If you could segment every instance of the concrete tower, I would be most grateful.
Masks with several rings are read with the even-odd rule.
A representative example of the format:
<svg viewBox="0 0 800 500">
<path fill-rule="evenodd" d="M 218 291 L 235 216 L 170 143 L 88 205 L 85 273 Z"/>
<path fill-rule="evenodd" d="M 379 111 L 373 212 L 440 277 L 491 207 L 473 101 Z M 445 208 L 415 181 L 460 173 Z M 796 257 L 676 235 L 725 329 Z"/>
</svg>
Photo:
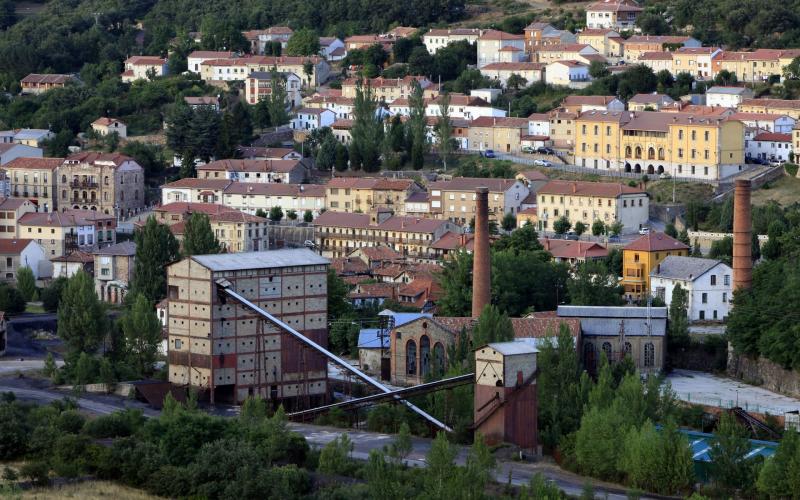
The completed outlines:
<svg viewBox="0 0 800 500">
<path fill-rule="evenodd" d="M 733 238 L 733 290 L 748 289 L 752 286 L 752 258 L 751 184 L 751 180 L 738 179 L 735 184 L 734 203 Z"/>
<path fill-rule="evenodd" d="M 491 302 L 491 268 L 489 242 L 488 197 L 488 187 L 477 187 L 476 192 L 476 203 L 473 274 L 472 309 L 472 317 L 479 317 L 485 306 Z"/>
</svg>

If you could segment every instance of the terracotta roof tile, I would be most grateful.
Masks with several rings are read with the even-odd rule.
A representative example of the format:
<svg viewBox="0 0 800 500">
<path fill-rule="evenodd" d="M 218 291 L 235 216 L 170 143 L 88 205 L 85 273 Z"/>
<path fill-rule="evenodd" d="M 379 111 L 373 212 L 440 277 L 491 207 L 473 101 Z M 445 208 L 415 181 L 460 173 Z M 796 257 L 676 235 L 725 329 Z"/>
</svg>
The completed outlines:
<svg viewBox="0 0 800 500">
<path fill-rule="evenodd" d="M 663 251 L 689 249 L 687 245 L 669 236 L 662 232 L 652 232 L 640 237 L 623 248 L 625 250 L 651 252 L 658 251 Z"/>
<path fill-rule="evenodd" d="M 538 194 L 543 195 L 566 195 L 583 196 L 606 197 L 616 197 L 627 194 L 646 194 L 646 190 L 629 186 L 625 184 L 609 182 L 599 182 L 556 180 L 552 180 L 538 190 Z"/>
</svg>

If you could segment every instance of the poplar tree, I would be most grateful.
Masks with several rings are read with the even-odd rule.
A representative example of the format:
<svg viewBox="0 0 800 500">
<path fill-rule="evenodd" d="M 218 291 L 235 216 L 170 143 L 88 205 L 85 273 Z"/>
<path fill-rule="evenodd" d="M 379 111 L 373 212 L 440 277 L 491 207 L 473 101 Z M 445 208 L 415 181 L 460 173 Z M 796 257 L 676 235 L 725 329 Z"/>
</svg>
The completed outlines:
<svg viewBox="0 0 800 500">
<path fill-rule="evenodd" d="M 354 123 L 351 131 L 352 139 L 350 147 L 350 156 L 354 169 L 361 165 L 366 172 L 377 172 L 380 168 L 380 161 L 381 147 L 383 143 L 383 122 L 379 114 L 378 103 L 370 86 L 358 84 L 356 90 L 356 96 L 354 100 Z"/>
<path fill-rule="evenodd" d="M 17 288 L 27 302 L 33 300 L 36 292 L 35 278 L 31 268 L 27 266 L 23 266 L 18 269 L 17 274 Z"/>
<path fill-rule="evenodd" d="M 178 260 L 180 256 L 179 244 L 167 226 L 158 223 L 153 216 L 150 216 L 144 226 L 135 233 L 136 251 L 133 277 L 131 281 L 129 295 L 132 297 L 139 293 L 143 295 L 153 304 L 166 297 L 166 266 Z"/>
<path fill-rule="evenodd" d="M 435 131 L 438 142 L 438 151 L 443 163 L 444 170 L 447 171 L 447 163 L 452 153 L 455 148 L 454 141 L 451 136 L 453 128 L 449 113 L 450 95 L 446 93 L 440 97 L 440 115 L 436 125 Z"/>
<path fill-rule="evenodd" d="M 144 295 L 136 294 L 131 307 L 120 320 L 120 326 L 125 338 L 129 362 L 137 371 L 142 376 L 152 371 L 161 338 L 162 325 L 157 316 L 153 307 Z"/>
<path fill-rule="evenodd" d="M 83 352 L 92 353 L 97 349 L 107 333 L 108 327 L 104 305 L 99 300 L 95 291 L 93 279 L 85 272 L 81 270 L 68 279 L 63 291 L 57 314 L 57 335 L 66 342 L 68 347 L 67 359 L 74 361 Z M 158 271 L 163 273 L 162 268 Z"/>
<path fill-rule="evenodd" d="M 411 159 L 412 167 L 416 170 L 422 169 L 424 164 L 424 157 L 427 147 L 425 107 L 423 91 L 418 81 L 414 80 L 409 98 L 410 112 L 410 118 L 408 124 L 408 131 L 410 135 L 411 151 Z"/>
<path fill-rule="evenodd" d="M 271 72 L 271 92 L 267 100 L 267 107 L 271 126 L 276 127 L 283 125 L 289 122 L 289 117 L 286 108 L 287 95 L 286 88 L 286 79 L 284 75 L 279 73 L 275 67 Z"/>
<path fill-rule="evenodd" d="M 186 221 L 183 242 L 183 254 L 186 256 L 210 254 L 215 254 L 221 251 L 220 245 L 212 230 L 208 216 L 202 213 L 193 212 Z"/>
</svg>

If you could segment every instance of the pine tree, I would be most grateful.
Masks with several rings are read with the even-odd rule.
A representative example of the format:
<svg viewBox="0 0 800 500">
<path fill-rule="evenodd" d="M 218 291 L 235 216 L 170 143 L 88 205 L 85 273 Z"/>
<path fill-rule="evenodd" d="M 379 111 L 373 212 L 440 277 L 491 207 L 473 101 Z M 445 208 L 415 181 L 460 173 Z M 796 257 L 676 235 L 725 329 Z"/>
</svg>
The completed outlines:
<svg viewBox="0 0 800 500">
<path fill-rule="evenodd" d="M 67 343 L 68 349 L 67 360 L 75 361 L 80 353 L 93 353 L 100 345 L 108 331 L 108 325 L 104 306 L 99 300 L 95 291 L 93 278 L 83 271 L 80 271 L 67 280 L 58 309 L 57 335 Z M 163 268 L 158 270 L 163 274 Z"/>
<path fill-rule="evenodd" d="M 132 306 L 120 320 L 120 326 L 125 338 L 128 356 L 131 364 L 140 376 L 145 376 L 152 371 L 161 338 L 162 325 L 158 318 L 152 305 L 143 294 L 137 294 L 132 300 Z"/>
<path fill-rule="evenodd" d="M 334 166 L 336 170 L 340 172 L 347 170 L 348 164 L 348 148 L 341 144 L 339 142 L 336 146 L 335 155 L 335 162 Z"/>
<path fill-rule="evenodd" d="M 424 100 L 423 91 L 418 81 L 414 80 L 409 98 L 410 112 L 410 117 L 408 124 L 411 146 L 410 152 L 412 167 L 416 170 L 422 169 L 424 165 L 424 155 L 428 146 L 426 129 L 425 105 Z"/>
<path fill-rule="evenodd" d="M 689 337 L 688 318 L 687 314 L 688 306 L 688 294 L 678 283 L 673 290 L 669 310 L 669 339 L 671 344 L 682 344 L 688 341 Z"/>
<path fill-rule="evenodd" d="M 150 216 L 143 227 L 135 233 L 136 251 L 134 269 L 129 295 L 134 296 L 138 293 L 142 294 L 153 304 L 166 297 L 166 275 L 165 270 L 166 266 L 178 260 L 180 255 L 178 242 L 167 226 L 158 223 L 153 216 Z"/>
<path fill-rule="evenodd" d="M 403 422 L 400 427 L 396 438 L 391 447 L 391 454 L 401 461 L 405 459 L 411 452 L 413 448 L 410 429 L 407 423 Z"/>
<path fill-rule="evenodd" d="M 458 482 L 459 471 L 454 461 L 458 451 L 447 439 L 446 435 L 442 432 L 438 432 L 432 443 L 426 458 L 428 466 L 424 474 L 425 492 L 430 499 L 462 498 L 460 491 L 456 491 Z"/>
<path fill-rule="evenodd" d="M 208 216 L 205 214 L 197 212 L 193 212 L 186 221 L 185 226 L 183 244 L 183 254 L 186 256 L 210 254 L 215 254 L 221 251 L 220 243 L 216 238 L 211 227 Z"/>
<path fill-rule="evenodd" d="M 477 348 L 492 342 L 499 342 L 512 340 L 514 337 L 513 326 L 509 317 L 503 313 L 494 305 L 487 304 L 484 308 L 473 331 L 473 346 Z"/>
<path fill-rule="evenodd" d="M 35 277 L 31 268 L 27 266 L 23 266 L 18 269 L 17 274 L 17 288 L 27 302 L 34 300 L 36 289 Z"/>
</svg>

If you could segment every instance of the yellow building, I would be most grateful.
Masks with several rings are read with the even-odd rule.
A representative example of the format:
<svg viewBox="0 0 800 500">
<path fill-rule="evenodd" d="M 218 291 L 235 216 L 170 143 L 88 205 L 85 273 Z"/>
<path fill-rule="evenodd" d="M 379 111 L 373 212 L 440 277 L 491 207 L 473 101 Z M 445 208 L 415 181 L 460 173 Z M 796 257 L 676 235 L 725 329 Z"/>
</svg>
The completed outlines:
<svg viewBox="0 0 800 500">
<path fill-rule="evenodd" d="M 478 151 L 492 150 L 505 153 L 519 153 L 521 149 L 521 137 L 528 134 L 528 120 L 524 118 L 496 117 L 485 116 L 477 118 L 470 123 L 468 135 L 468 149 Z"/>
<path fill-rule="evenodd" d="M 59 212 L 45 213 L 25 213 L 18 222 L 19 237 L 34 239 L 44 250 L 47 258 L 60 257 L 77 250 L 91 253 L 99 247 L 116 243 L 116 219 L 114 215 L 104 214 L 96 211 L 84 210 L 68 210 Z"/>
<path fill-rule="evenodd" d="M 618 183 L 554 180 L 541 187 L 536 194 L 537 198 L 536 216 L 538 220 L 538 229 L 542 232 L 553 232 L 554 222 L 562 217 L 566 217 L 573 226 L 580 221 L 588 228 L 596 221 L 601 221 L 608 226 L 618 222 L 622 223 L 622 234 L 635 232 L 648 222 L 649 196 L 645 190 Z"/>
<path fill-rule="evenodd" d="M 413 82 L 416 80 L 420 85 L 423 90 L 423 94 L 425 98 L 435 98 L 438 94 L 438 86 L 433 83 L 424 76 L 412 76 L 411 75 L 401 78 L 383 78 L 381 77 L 367 80 L 363 82 L 356 78 L 351 78 L 347 79 L 342 82 L 342 96 L 349 98 L 356 98 L 358 86 L 369 87 L 377 100 L 389 103 L 397 99 L 401 99 L 410 97 L 413 87 Z"/>
<path fill-rule="evenodd" d="M 800 120 L 800 100 L 792 100 L 761 98 L 756 99 L 748 99 L 743 101 L 737 108 L 739 112 L 746 113 L 774 114 L 779 115 L 786 115 L 796 120 Z"/>
<path fill-rule="evenodd" d="M 715 74 L 713 62 L 716 57 L 723 52 L 717 47 L 683 47 L 672 52 L 672 62 L 673 74 L 685 73 L 689 73 L 697 79 L 706 79 L 713 78 Z"/>
<path fill-rule="evenodd" d="M 585 29 L 577 34 L 577 42 L 580 44 L 587 44 L 594 48 L 601 55 L 607 58 L 617 58 L 622 57 L 622 49 L 623 45 L 620 43 L 622 39 L 619 33 L 610 29 L 596 28 L 598 29 Z"/>
<path fill-rule="evenodd" d="M 378 209 L 385 209 L 401 215 L 405 209 L 405 200 L 411 194 L 423 190 L 415 181 L 408 179 L 395 179 L 352 177 L 338 177 L 330 180 L 325 186 L 325 195 L 328 208 L 335 211 L 348 212 L 368 212 Z"/>
<path fill-rule="evenodd" d="M 25 213 L 31 213 L 36 211 L 36 206 L 29 200 L 22 198 L 0 198 L 0 239 L 13 239 L 20 238 L 19 227 L 19 220 Z"/>
<path fill-rule="evenodd" d="M 56 170 L 63 162 L 64 158 L 16 158 L 5 165 L 6 175 L 11 185 L 11 196 L 27 198 L 36 204 L 40 212 L 48 212 L 55 211 L 57 207 Z"/>
<path fill-rule="evenodd" d="M 227 253 L 260 251 L 268 249 L 268 219 L 248 214 L 235 210 L 231 210 L 208 215 L 211 228 L 223 251 Z M 186 220 L 169 226 L 171 231 L 179 241 L 183 241 Z"/>
<path fill-rule="evenodd" d="M 765 81 L 772 75 L 782 75 L 784 68 L 790 64 L 795 57 L 800 56 L 800 50 L 796 49 L 785 50 L 781 49 L 759 49 L 752 51 L 725 51 L 714 59 L 715 72 L 726 70 L 734 74 L 740 82 L 756 82 Z"/>
<path fill-rule="evenodd" d="M 590 111 L 581 114 L 576 121 L 576 140 L 575 163 L 583 167 L 639 173 L 656 174 L 668 173 L 674 176 L 698 178 L 712 181 L 729 176 L 741 170 L 744 164 L 744 125 L 740 122 L 725 119 L 719 116 L 706 116 L 683 113 L 635 112 L 608 112 Z"/>
<path fill-rule="evenodd" d="M 621 283 L 624 288 L 625 296 L 631 299 L 639 299 L 650 295 L 650 273 L 668 256 L 689 256 L 689 247 L 683 243 L 663 233 L 653 232 L 639 238 L 623 248 L 623 277 Z"/>
<path fill-rule="evenodd" d="M 468 224 L 475 215 L 476 211 L 476 189 L 480 187 L 487 187 L 489 191 L 488 205 L 489 209 L 489 216 L 499 224 L 507 213 L 516 215 L 522 204 L 531 192 L 526 183 L 519 180 L 484 178 L 455 177 L 450 180 L 435 181 L 429 185 L 431 213 L 436 218 L 447 219 L 459 224 Z"/>
</svg>

